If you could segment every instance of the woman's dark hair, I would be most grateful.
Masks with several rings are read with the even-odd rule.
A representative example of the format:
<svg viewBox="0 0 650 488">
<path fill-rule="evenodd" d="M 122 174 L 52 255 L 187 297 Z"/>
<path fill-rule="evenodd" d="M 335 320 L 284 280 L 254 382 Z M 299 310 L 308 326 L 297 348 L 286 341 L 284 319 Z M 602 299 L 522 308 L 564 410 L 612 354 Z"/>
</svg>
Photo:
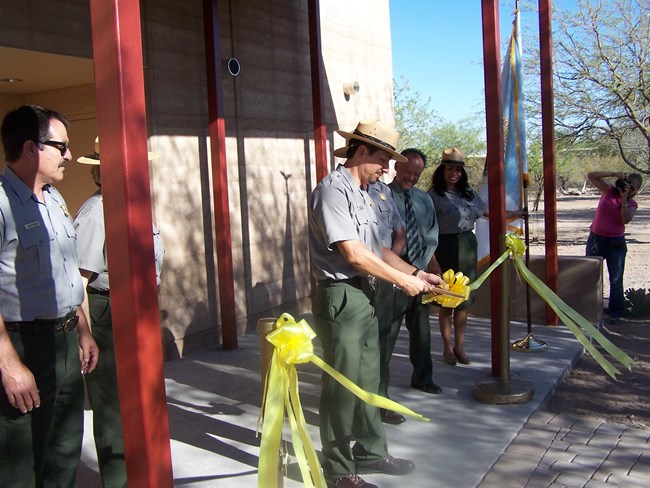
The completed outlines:
<svg viewBox="0 0 650 488">
<path fill-rule="evenodd" d="M 432 188 L 437 195 L 443 196 L 447 189 L 447 186 L 444 177 L 444 164 L 440 164 L 433 173 L 430 191 Z M 471 201 L 474 197 L 474 193 L 470 189 L 467 172 L 464 167 L 460 166 L 462 174 L 457 183 L 457 193 L 464 198 Z"/>
<path fill-rule="evenodd" d="M 7 113 L 3 121 L 1 131 L 1 136 L 5 154 L 5 160 L 8 162 L 13 162 L 19 159 L 26 141 L 33 141 L 39 143 L 47 139 L 50 127 L 50 121 L 53 119 L 59 120 L 65 127 L 67 131 L 69 128 L 69 122 L 65 116 L 57 112 L 35 105 L 24 105 Z"/>
</svg>

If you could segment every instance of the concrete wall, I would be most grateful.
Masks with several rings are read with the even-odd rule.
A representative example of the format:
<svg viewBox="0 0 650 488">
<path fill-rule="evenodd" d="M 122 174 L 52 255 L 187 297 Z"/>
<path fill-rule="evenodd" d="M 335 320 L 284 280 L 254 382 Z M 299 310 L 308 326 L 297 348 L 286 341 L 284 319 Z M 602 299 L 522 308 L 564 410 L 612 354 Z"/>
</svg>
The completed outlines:
<svg viewBox="0 0 650 488">
<path fill-rule="evenodd" d="M 558 256 L 558 296 L 581 315 L 594 325 L 602 325 L 603 319 L 603 260 L 599 257 L 573 256 Z M 511 266 L 510 277 L 509 297 L 510 309 L 510 319 L 514 321 L 527 322 L 526 294 L 525 282 L 520 278 Z M 487 280 L 477 291 L 476 301 L 470 310 L 471 315 L 485 318 L 490 317 L 490 284 Z M 546 324 L 546 304 L 536 292 L 531 288 L 530 292 L 531 302 L 531 316 L 533 324 Z M 531 255 L 529 269 L 544 282 L 545 279 L 545 257 Z"/>
<path fill-rule="evenodd" d="M 238 58 L 242 72 L 235 78 L 223 69 L 224 109 L 226 118 L 229 195 L 235 275 L 236 307 L 240 334 L 255 327 L 258 318 L 283 312 L 298 313 L 308 309 L 311 290 L 307 234 L 307 201 L 316 181 L 315 174 L 307 2 L 296 0 L 237 0 L 219 3 L 222 59 Z M 220 332 L 214 235 L 222 229 L 214 220 L 208 130 L 207 83 L 205 72 L 202 1 L 146 0 L 141 3 L 149 146 L 159 157 L 150 163 L 153 217 L 167 247 L 159 302 L 168 358 L 220 342 Z M 335 163 L 331 152 L 345 143 L 334 129 L 352 130 L 361 118 L 381 118 L 393 123 L 390 29 L 387 0 L 321 1 L 321 30 L 323 51 L 325 110 L 331 168 Z M 34 0 L 9 6 L 0 21 L 0 45 L 91 58 L 92 50 L 87 0 L 56 1 Z M 74 116 L 71 138 L 74 157 L 91 152 L 96 130 L 92 85 L 30 96 L 29 103 L 39 103 Z M 76 208 L 94 189 L 87 174 L 69 170 L 61 188 L 71 208 Z M 343 83 L 358 81 L 359 93 L 345 97 Z M 58 22 L 31 21 L 56 17 Z"/>
</svg>

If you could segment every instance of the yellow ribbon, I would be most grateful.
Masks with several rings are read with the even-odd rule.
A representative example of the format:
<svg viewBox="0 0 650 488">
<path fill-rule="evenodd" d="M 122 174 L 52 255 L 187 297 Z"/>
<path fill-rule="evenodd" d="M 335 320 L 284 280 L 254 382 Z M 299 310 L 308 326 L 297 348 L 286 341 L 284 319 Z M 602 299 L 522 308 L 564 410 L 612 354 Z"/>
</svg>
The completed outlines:
<svg viewBox="0 0 650 488">
<path fill-rule="evenodd" d="M 476 290 L 494 270 L 508 258 L 512 260 L 516 270 L 523 278 L 554 311 L 567 327 L 604 370 L 614 379 L 620 372 L 594 345 L 585 334 L 587 334 L 615 359 L 627 369 L 630 370 L 635 361 L 610 341 L 594 326 L 590 322 L 569 306 L 527 268 L 522 258 L 526 250 L 526 246 L 519 236 L 508 232 L 505 237 L 505 244 L 506 250 L 479 278 L 469 285 L 470 290 Z"/>
<path fill-rule="evenodd" d="M 326 484 L 316 452 L 309 436 L 299 397 L 297 373 L 294 364 L 311 362 L 318 366 L 358 397 L 370 405 L 395 411 L 424 421 L 428 419 L 397 403 L 382 396 L 364 391 L 315 355 L 312 342 L 316 335 L 304 319 L 296 323 L 291 315 L 285 313 L 276 321 L 275 329 L 265 336 L 275 347 L 268 374 L 263 402 L 264 414 L 258 471 L 258 488 L 274 488 L 278 487 L 279 465 L 279 456 L 285 410 L 289 421 L 294 450 L 301 472 L 304 485 L 309 488 L 326 488 Z"/>
</svg>

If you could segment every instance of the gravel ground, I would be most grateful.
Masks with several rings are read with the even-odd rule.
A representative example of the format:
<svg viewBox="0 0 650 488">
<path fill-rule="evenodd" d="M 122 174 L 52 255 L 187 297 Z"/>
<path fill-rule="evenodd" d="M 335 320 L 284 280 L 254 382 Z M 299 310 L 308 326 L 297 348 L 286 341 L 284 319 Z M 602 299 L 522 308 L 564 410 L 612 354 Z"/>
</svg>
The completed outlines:
<svg viewBox="0 0 650 488">
<path fill-rule="evenodd" d="M 603 331 L 607 337 L 636 361 L 631 372 L 624 371 L 615 382 L 606 374 L 589 354 L 585 355 L 557 391 L 547 405 L 547 411 L 643 428 L 650 429 L 650 410 L 648 406 L 650 395 L 650 317 L 633 319 L 629 318 L 622 320 L 620 324 L 604 326 Z M 599 196 L 595 194 L 557 197 L 558 255 L 584 255 L 586 240 Z M 648 264 L 650 254 L 650 195 L 646 194 L 636 197 L 639 207 L 632 222 L 626 226 L 626 233 L 628 249 L 624 279 L 624 289 L 650 288 L 650 280 L 648 276 Z M 541 212 L 533 213 L 530 220 L 531 253 L 544 254 L 543 230 L 544 226 L 544 216 Z M 604 276 L 604 293 L 606 300 L 610 292 L 606 270 Z"/>
</svg>

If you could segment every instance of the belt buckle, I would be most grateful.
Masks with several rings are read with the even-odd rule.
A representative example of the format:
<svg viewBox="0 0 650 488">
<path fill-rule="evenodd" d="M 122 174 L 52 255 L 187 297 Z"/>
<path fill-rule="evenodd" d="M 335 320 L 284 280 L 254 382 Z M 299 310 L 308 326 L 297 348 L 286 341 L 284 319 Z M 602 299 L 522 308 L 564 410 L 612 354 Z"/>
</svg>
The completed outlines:
<svg viewBox="0 0 650 488">
<path fill-rule="evenodd" d="M 62 329 L 64 333 L 68 333 L 72 331 L 76 327 L 76 323 L 78 318 L 76 315 L 66 320 L 64 324 Z"/>
<path fill-rule="evenodd" d="M 370 286 L 373 291 L 376 291 L 377 281 L 377 277 L 375 276 L 369 275 L 368 278 L 368 282 Z"/>
</svg>

